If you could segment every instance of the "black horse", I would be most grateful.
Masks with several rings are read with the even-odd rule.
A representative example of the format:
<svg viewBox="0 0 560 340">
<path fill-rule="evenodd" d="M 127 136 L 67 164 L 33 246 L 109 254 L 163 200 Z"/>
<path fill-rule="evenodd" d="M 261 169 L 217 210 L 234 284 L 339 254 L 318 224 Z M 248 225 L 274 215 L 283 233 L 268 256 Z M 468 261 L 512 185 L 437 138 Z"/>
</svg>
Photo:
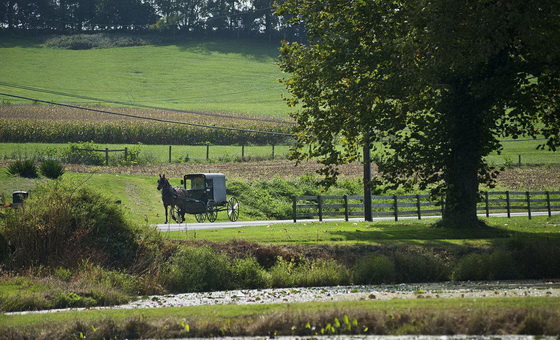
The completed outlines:
<svg viewBox="0 0 560 340">
<path fill-rule="evenodd" d="M 165 176 L 160 174 L 159 177 L 157 189 L 162 191 L 162 199 L 163 205 L 165 209 L 165 223 L 168 223 L 168 207 L 171 206 L 172 213 L 172 217 L 176 222 L 181 223 L 184 219 L 184 211 L 181 204 L 184 200 L 187 195 L 187 190 L 181 187 L 172 187 L 168 180 Z M 177 217 L 172 211 L 178 207 L 177 212 L 178 210 Z"/>
</svg>

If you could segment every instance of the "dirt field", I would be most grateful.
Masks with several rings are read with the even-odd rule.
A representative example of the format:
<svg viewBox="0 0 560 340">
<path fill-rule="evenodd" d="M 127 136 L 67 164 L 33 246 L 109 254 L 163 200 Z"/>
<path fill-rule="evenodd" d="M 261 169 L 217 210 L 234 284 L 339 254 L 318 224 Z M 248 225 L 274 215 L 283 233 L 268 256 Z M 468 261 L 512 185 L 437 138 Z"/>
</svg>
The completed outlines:
<svg viewBox="0 0 560 340">
<path fill-rule="evenodd" d="M 139 174 L 150 175 L 165 174 L 169 177 L 182 177 L 185 173 L 212 172 L 226 173 L 231 178 L 256 179 L 269 179 L 274 177 L 287 178 L 312 174 L 321 167 L 313 162 L 304 162 L 296 166 L 295 162 L 287 160 L 270 161 L 188 164 L 190 163 L 143 166 L 117 167 L 96 167 L 76 165 L 67 165 L 67 170 L 78 172 L 93 172 Z M 506 169 L 498 176 L 498 186 L 510 190 L 560 190 L 560 166 L 543 166 L 539 167 L 515 167 Z M 361 178 L 363 170 L 363 165 L 356 163 L 340 166 L 341 177 Z M 373 176 L 377 173 L 374 167 Z"/>
</svg>

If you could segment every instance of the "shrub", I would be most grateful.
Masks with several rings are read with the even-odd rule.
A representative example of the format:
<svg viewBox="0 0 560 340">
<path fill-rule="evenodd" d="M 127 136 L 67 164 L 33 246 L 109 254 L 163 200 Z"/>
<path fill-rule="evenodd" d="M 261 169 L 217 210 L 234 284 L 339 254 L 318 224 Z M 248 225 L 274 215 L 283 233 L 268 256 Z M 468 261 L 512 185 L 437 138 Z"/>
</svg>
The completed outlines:
<svg viewBox="0 0 560 340">
<path fill-rule="evenodd" d="M 513 279 L 518 278 L 518 275 L 515 263 L 511 254 L 500 249 L 489 254 L 478 254 L 474 253 L 465 256 L 458 261 L 452 276 L 453 280 L 486 280 L 509 279 Z"/>
<path fill-rule="evenodd" d="M 233 275 L 234 287 L 240 289 L 251 289 L 264 288 L 269 286 L 269 279 L 267 273 L 260 265 L 254 257 L 249 257 L 241 259 L 236 259 L 232 265 L 232 271 Z"/>
<path fill-rule="evenodd" d="M 488 270 L 485 266 L 487 265 L 483 254 L 472 253 L 467 255 L 463 257 L 456 263 L 455 268 L 452 275 L 452 280 L 483 280 L 488 277 Z"/>
<path fill-rule="evenodd" d="M 50 159 L 52 160 L 46 160 L 41 164 L 40 169 L 42 175 L 48 178 L 53 179 L 57 179 L 62 176 L 65 172 L 64 167 L 59 161 Z"/>
<path fill-rule="evenodd" d="M 15 267 L 29 267 L 35 265 L 41 265 L 53 268 L 60 267 L 72 267 L 89 258 L 93 262 L 117 268 L 129 266 L 134 260 L 137 246 L 136 239 L 137 230 L 125 220 L 123 212 L 113 201 L 100 195 L 87 187 L 78 188 L 57 181 L 38 186 L 33 196 L 28 199 L 24 207 L 8 215 L 4 220 L 4 236 L 14 250 L 11 255 L 11 265 Z"/>
<path fill-rule="evenodd" d="M 170 259 L 170 263 L 164 278 L 169 289 L 174 292 L 188 292 L 211 291 L 230 289 L 233 285 L 231 268 L 227 256 L 207 246 L 200 247 L 191 247 L 181 250 L 174 256 Z"/>
<path fill-rule="evenodd" d="M 507 245 L 507 249 L 511 252 L 514 259 L 518 265 L 517 268 L 521 276 L 528 279 L 541 279 L 556 278 L 560 277 L 560 252 L 560 246 L 555 242 L 550 242 L 547 240 L 533 240 L 513 239 Z"/>
<path fill-rule="evenodd" d="M 11 175 L 18 175 L 22 177 L 29 178 L 36 178 L 39 176 L 37 166 L 33 160 L 27 159 L 29 160 L 18 160 L 11 164 L 7 168 L 7 173 Z"/>
<path fill-rule="evenodd" d="M 104 154 L 100 152 L 92 151 L 87 150 L 93 150 L 100 149 L 100 146 L 92 142 L 81 142 L 79 143 L 70 143 L 69 148 L 64 152 L 63 157 L 68 163 L 80 164 L 95 165 L 101 165 L 105 164 Z"/>
<path fill-rule="evenodd" d="M 348 284 L 350 275 L 348 270 L 341 264 L 333 260 L 323 260 L 323 259 L 308 261 L 302 260 L 298 262 L 293 260 L 286 260 L 280 257 L 276 264 L 269 271 L 271 283 L 272 287 L 288 287 L 303 286 L 307 287 L 320 286 L 331 286 L 335 285 Z"/>
<path fill-rule="evenodd" d="M 449 270 L 442 260 L 431 253 L 425 254 L 413 251 L 401 250 L 393 253 L 392 258 L 394 262 L 397 273 L 397 281 L 402 282 L 431 282 L 445 280 L 449 279 Z"/>
<path fill-rule="evenodd" d="M 359 284 L 389 283 L 395 282 L 397 275 L 395 265 L 387 256 L 381 255 L 368 255 L 357 262 L 353 269 L 353 273 L 354 283 Z"/>
</svg>

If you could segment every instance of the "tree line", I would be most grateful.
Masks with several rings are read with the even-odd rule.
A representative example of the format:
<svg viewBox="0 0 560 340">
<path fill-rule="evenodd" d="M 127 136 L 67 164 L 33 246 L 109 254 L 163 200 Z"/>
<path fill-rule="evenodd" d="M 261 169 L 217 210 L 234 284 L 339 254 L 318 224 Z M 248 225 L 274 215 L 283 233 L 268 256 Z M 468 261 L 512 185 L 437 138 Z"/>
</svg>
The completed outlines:
<svg viewBox="0 0 560 340">
<path fill-rule="evenodd" d="M 274 15 L 275 7 L 274 0 L 55 0 L 0 0 L 0 31 L 44 33 L 75 33 L 116 31 L 127 32 L 144 32 L 151 31 L 175 35 L 186 35 L 207 34 L 237 36 L 265 36 L 271 38 L 275 36 L 296 36 L 298 31 L 284 22 L 282 18 Z"/>
</svg>

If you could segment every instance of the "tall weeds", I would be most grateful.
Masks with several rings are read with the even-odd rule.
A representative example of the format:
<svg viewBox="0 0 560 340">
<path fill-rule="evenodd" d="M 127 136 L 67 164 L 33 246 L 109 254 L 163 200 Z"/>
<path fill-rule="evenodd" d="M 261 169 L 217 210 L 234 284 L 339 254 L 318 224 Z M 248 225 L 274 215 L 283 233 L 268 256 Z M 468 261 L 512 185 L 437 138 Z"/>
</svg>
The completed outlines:
<svg viewBox="0 0 560 340">
<path fill-rule="evenodd" d="M 4 221 L 3 235 L 12 247 L 9 266 L 13 268 L 24 268 L 41 265 L 52 267 L 60 266 L 74 267 L 85 259 L 113 267 L 127 267 L 134 258 L 136 249 L 136 231 L 124 218 L 123 213 L 117 205 L 86 187 L 75 187 L 59 182 L 52 182 L 36 188 L 33 194 L 22 207 L 9 213 Z"/>
</svg>

